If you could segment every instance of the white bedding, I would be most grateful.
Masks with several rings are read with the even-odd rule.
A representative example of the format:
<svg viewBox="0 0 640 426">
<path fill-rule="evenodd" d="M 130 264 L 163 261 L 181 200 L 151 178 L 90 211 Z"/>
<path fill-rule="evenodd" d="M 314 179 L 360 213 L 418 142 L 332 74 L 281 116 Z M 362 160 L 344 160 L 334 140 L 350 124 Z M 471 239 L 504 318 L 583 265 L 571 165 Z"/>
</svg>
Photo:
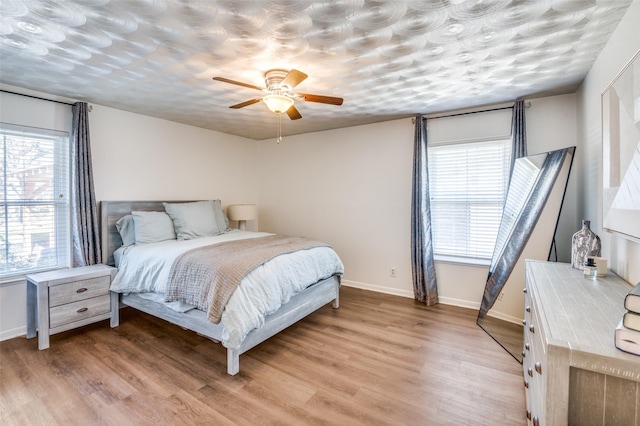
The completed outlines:
<svg viewBox="0 0 640 426">
<path fill-rule="evenodd" d="M 222 315 L 221 323 L 223 327 L 222 344 L 227 348 L 236 349 L 250 331 L 263 325 L 266 316 L 275 311 L 292 296 L 310 285 L 336 274 L 342 274 L 344 270 L 343 264 L 335 251 L 328 247 L 317 247 L 276 257 L 255 269 L 244 278 L 231 297 Z M 118 270 L 110 289 L 120 293 L 164 293 L 171 266 L 176 257 L 188 250 L 221 242 L 271 235 L 267 233 L 234 230 L 220 235 L 190 240 L 171 240 L 154 243 L 135 245 L 121 248 L 115 253 Z M 189 309 L 184 304 L 173 302 L 172 309 L 183 311 Z"/>
</svg>

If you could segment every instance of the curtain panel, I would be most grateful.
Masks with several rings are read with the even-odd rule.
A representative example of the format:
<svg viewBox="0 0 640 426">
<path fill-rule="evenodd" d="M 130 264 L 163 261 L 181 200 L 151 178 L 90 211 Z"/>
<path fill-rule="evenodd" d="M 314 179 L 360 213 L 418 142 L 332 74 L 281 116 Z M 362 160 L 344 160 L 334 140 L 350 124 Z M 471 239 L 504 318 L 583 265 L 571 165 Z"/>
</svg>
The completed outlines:
<svg viewBox="0 0 640 426">
<path fill-rule="evenodd" d="M 525 109 L 524 99 L 514 102 L 511 125 L 511 145 L 510 168 L 510 177 L 512 173 L 514 165 L 516 159 L 527 156 L 526 128 Z"/>
<path fill-rule="evenodd" d="M 72 263 L 74 267 L 102 263 L 100 248 L 99 224 L 95 194 L 92 169 L 88 115 L 88 105 L 82 101 L 72 104 L 72 199 L 71 203 L 72 215 L 72 228 L 73 252 Z"/>
<path fill-rule="evenodd" d="M 438 298 L 431 225 L 431 216 L 429 196 L 428 162 L 427 157 L 427 141 L 426 120 L 419 114 L 415 119 L 412 197 L 411 238 L 412 266 L 414 294 L 415 299 L 429 306 L 438 304 Z"/>
</svg>

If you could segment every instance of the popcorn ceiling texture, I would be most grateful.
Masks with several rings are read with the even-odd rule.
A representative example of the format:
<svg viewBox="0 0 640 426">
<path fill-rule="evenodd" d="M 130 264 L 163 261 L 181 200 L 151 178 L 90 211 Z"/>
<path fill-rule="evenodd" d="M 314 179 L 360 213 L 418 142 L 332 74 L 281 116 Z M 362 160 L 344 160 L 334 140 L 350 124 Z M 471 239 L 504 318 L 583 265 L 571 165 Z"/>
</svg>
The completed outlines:
<svg viewBox="0 0 640 426">
<path fill-rule="evenodd" d="M 0 82 L 11 85 L 148 115 L 259 140 L 276 135 L 276 116 L 259 103 L 235 111 L 227 107 L 261 95 L 258 91 L 211 80 L 215 75 L 264 87 L 263 73 L 271 68 L 297 69 L 310 75 L 295 89 L 300 92 L 343 97 L 344 105 L 336 106 L 296 101 L 296 106 L 304 118 L 294 121 L 283 118 L 283 135 L 287 135 L 383 121 L 414 115 L 483 105 L 540 95 L 574 92 L 630 5 L 631 0 L 443 0 L 388 1 L 350 0 L 335 1 L 285 0 L 258 1 L 168 0 L 1 0 L 0 5 Z"/>
</svg>

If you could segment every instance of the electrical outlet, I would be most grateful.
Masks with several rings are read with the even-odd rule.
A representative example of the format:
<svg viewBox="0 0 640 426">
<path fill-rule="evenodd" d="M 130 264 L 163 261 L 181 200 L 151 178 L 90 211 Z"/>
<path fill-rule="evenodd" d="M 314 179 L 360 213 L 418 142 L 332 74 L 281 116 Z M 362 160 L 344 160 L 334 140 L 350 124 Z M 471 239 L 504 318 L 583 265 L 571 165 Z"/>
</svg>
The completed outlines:
<svg viewBox="0 0 640 426">
<path fill-rule="evenodd" d="M 394 279 L 397 275 L 397 268 L 393 267 L 391 268 L 390 269 L 390 277 L 394 277 Z"/>
</svg>

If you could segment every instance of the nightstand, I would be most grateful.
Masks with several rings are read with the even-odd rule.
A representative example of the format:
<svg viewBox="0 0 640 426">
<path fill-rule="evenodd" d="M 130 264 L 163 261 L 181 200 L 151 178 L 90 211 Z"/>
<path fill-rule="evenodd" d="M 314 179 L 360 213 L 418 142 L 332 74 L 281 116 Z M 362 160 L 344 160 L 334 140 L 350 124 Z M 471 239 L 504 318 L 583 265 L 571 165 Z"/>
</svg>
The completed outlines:
<svg viewBox="0 0 640 426">
<path fill-rule="evenodd" d="M 72 329 L 109 318 L 111 327 L 115 327 L 119 324 L 118 299 L 118 294 L 109 290 L 111 282 L 116 273 L 116 269 L 106 265 L 94 265 L 27 275 L 27 338 L 32 338 L 38 335 L 38 348 L 42 350 L 48 348 L 50 335 Z"/>
</svg>

